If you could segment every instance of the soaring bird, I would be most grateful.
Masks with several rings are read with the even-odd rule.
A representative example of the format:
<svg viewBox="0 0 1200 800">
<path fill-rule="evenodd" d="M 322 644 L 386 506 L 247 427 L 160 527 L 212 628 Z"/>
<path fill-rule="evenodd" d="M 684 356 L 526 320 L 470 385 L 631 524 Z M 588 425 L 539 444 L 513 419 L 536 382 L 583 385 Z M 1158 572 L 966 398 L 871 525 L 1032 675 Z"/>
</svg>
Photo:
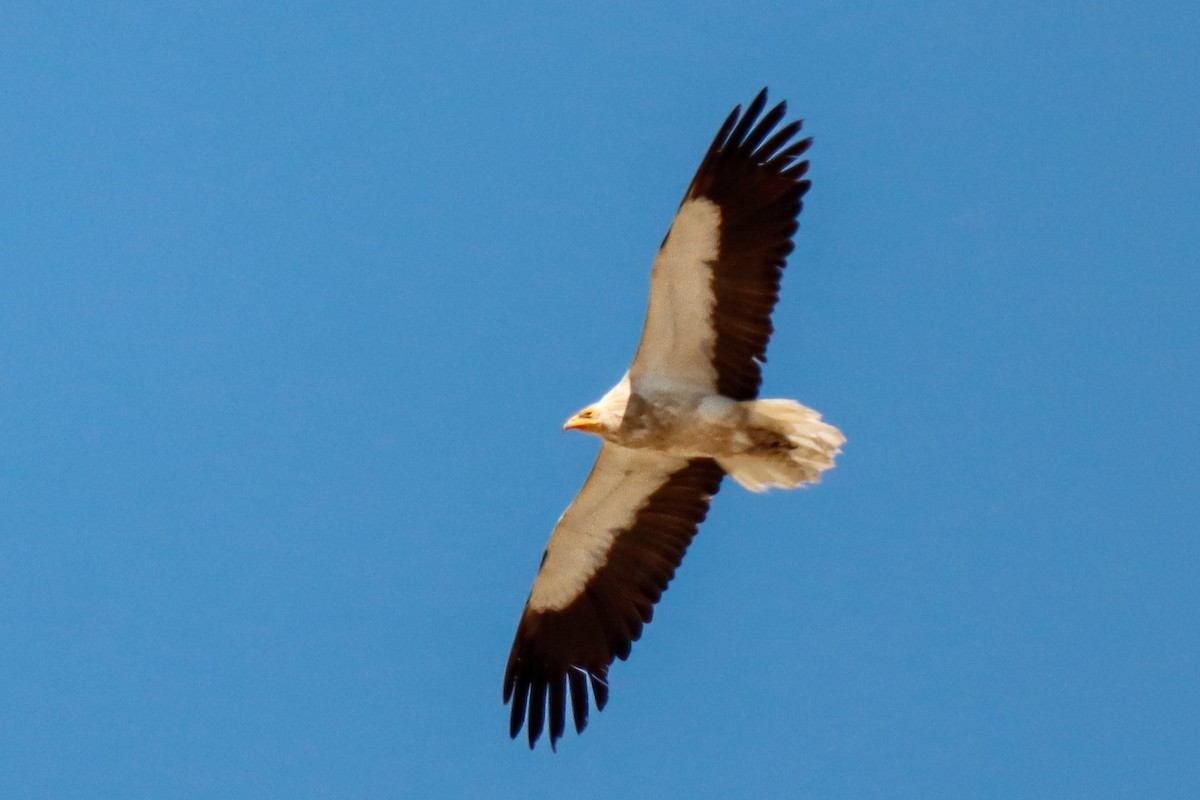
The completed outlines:
<svg viewBox="0 0 1200 800">
<path fill-rule="evenodd" d="M 816 482 L 832 464 L 846 438 L 812 409 L 788 399 L 757 399 L 780 281 L 806 191 L 810 138 L 796 140 L 801 120 L 778 127 L 787 112 L 783 102 L 763 113 L 768 96 L 764 87 L 744 111 L 738 105 L 721 126 L 689 186 L 653 264 L 648 310 L 638 349 L 627 372 L 609 392 L 568 419 L 563 430 L 579 430 L 603 438 L 598 457 L 580 492 L 555 525 L 521 617 L 504 676 L 503 700 L 511 704 L 510 735 L 515 739 L 524 724 L 532 749 L 548 722 L 552 750 L 564 732 L 568 699 L 577 733 L 587 725 L 589 683 L 596 710 L 603 710 L 609 694 L 608 669 L 615 658 L 626 659 L 672 577 L 726 474 L 752 492 Z"/>
</svg>

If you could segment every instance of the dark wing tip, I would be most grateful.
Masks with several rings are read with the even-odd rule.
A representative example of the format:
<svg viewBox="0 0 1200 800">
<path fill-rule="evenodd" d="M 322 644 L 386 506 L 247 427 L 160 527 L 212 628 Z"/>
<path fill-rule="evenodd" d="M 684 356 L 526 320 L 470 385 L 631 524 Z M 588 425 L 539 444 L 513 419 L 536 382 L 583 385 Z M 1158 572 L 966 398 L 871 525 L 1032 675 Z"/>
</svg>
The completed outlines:
<svg viewBox="0 0 1200 800">
<path fill-rule="evenodd" d="M 556 743 L 563 735 L 565 728 L 566 682 L 566 672 L 552 679 L 549 688 L 549 731 L 550 743 L 552 751 L 556 751 Z"/>
<path fill-rule="evenodd" d="M 608 701 L 608 694 L 609 688 L 607 680 L 607 669 L 600 673 L 590 675 L 593 696 L 596 707 L 598 711 L 603 711 Z"/>
<path fill-rule="evenodd" d="M 516 738 L 524 724 L 527 704 L 529 687 L 527 682 L 523 682 L 514 696 L 510 691 L 509 693 L 512 697 L 512 706 L 510 716 L 510 723 L 509 728 L 510 738 Z M 505 704 L 510 701 L 506 697 Z"/>
<path fill-rule="evenodd" d="M 537 612 L 526 609 L 522 617 L 505 672 L 503 698 L 506 704 L 511 703 L 509 718 L 509 736 L 516 739 L 524 728 L 530 749 L 546 733 L 553 751 L 566 730 L 568 701 L 576 732 L 582 732 L 587 725 L 588 707 L 587 679 L 591 676 L 594 682 L 597 670 L 567 665 L 577 656 L 587 663 L 605 659 L 604 653 L 596 654 L 594 641 L 589 647 L 589 634 L 598 629 L 587 624 L 589 615 L 595 614 L 589 606 L 578 604 L 563 611 Z"/>
<path fill-rule="evenodd" d="M 812 144 L 811 137 L 796 141 L 792 141 L 804 124 L 801 118 L 780 126 L 787 114 L 787 101 L 781 101 L 764 113 L 767 106 L 767 88 L 763 87 L 746 107 L 736 106 L 723 123 L 710 144 L 685 197 L 702 197 L 721 190 L 714 183 L 722 183 L 721 174 L 764 168 L 775 177 L 794 178 L 787 170 Z"/>
<path fill-rule="evenodd" d="M 573 667 L 568 674 L 569 685 L 574 726 L 577 734 L 583 733 L 588 721 L 588 699 L 586 673 L 578 668 Z"/>
<path fill-rule="evenodd" d="M 527 663 L 517 662 L 517 675 L 506 681 L 505 703 L 512 703 L 509 721 L 509 737 L 516 739 L 525 727 L 528 745 L 532 750 L 544 732 L 548 734 L 551 750 L 555 752 L 557 743 L 566 731 L 568 698 L 571 717 L 577 734 L 587 728 L 589 707 L 588 684 L 589 678 L 593 689 L 592 693 L 597 711 L 603 710 L 607 700 L 606 670 L 589 670 L 573 666 L 561 671 L 544 664 L 539 668 Z"/>
<path fill-rule="evenodd" d="M 765 106 L 767 93 L 765 87 L 750 103 L 745 112 L 729 137 L 730 143 L 736 147 L 743 142 Z"/>
<path fill-rule="evenodd" d="M 547 682 L 544 676 L 535 674 L 530 691 L 530 702 L 526 710 L 527 714 L 526 723 L 529 745 L 532 750 L 544 728 L 546 707 Z"/>
</svg>

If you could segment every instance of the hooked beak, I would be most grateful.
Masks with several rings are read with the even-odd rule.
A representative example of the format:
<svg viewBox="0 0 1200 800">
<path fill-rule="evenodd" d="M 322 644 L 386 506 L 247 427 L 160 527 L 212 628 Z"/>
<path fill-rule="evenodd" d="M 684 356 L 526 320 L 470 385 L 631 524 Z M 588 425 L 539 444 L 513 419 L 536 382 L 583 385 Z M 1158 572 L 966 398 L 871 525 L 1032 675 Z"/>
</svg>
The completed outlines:
<svg viewBox="0 0 1200 800">
<path fill-rule="evenodd" d="M 574 430 L 578 430 L 591 433 L 599 432 L 600 426 L 598 420 L 593 417 L 588 418 L 582 417 L 582 411 L 569 418 L 563 426 L 563 431 Z"/>
</svg>

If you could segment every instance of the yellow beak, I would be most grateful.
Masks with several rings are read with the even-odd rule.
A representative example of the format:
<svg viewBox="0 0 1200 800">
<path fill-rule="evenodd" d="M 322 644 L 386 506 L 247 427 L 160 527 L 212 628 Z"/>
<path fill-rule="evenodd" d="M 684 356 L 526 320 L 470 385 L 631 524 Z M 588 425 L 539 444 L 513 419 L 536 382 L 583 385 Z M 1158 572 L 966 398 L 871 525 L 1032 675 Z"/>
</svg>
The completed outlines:
<svg viewBox="0 0 1200 800">
<path fill-rule="evenodd" d="M 569 418 L 563 426 L 563 431 L 574 430 L 578 430 L 586 432 L 597 432 L 601 429 L 598 421 L 594 418 L 584 418 L 581 412 Z"/>
</svg>

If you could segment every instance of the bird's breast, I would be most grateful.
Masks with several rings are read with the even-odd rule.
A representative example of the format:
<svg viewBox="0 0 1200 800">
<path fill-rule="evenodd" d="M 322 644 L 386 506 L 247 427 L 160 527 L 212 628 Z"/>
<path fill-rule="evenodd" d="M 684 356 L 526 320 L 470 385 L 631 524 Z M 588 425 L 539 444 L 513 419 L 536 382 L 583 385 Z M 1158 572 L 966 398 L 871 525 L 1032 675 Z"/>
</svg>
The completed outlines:
<svg viewBox="0 0 1200 800">
<path fill-rule="evenodd" d="M 630 447 L 653 449 L 691 457 L 716 455 L 726 449 L 731 431 L 735 429 L 739 409 L 736 401 L 719 395 L 686 396 L 673 394 L 657 395 L 633 395 L 627 407 L 622 424 L 612 438 L 615 443 Z"/>
</svg>

